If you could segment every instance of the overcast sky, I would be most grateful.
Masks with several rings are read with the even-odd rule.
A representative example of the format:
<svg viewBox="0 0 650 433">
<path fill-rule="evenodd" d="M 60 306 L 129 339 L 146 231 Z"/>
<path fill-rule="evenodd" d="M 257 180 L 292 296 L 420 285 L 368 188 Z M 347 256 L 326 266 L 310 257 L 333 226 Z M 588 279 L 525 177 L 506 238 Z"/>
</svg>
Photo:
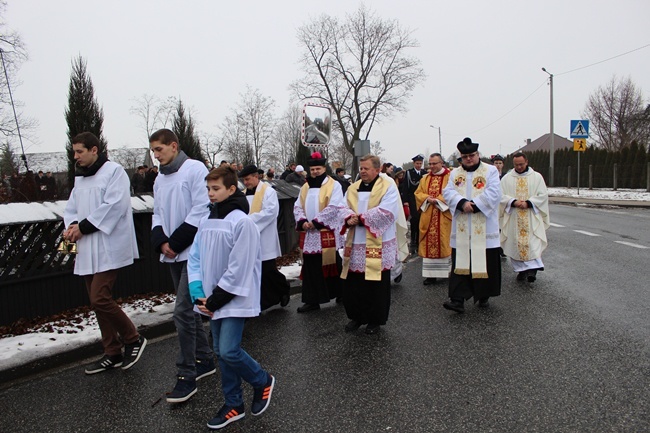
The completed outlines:
<svg viewBox="0 0 650 433">
<path fill-rule="evenodd" d="M 23 113 L 38 120 L 35 144 L 28 144 L 28 152 L 63 151 L 66 141 L 66 125 L 64 117 L 72 59 L 80 54 L 85 58 L 98 101 L 105 113 L 104 133 L 111 148 L 147 146 L 140 120 L 129 112 L 133 99 L 146 93 L 160 97 L 179 96 L 192 109 L 200 130 L 217 134 L 219 124 L 239 100 L 248 85 L 275 99 L 277 116 L 286 110 L 290 99 L 289 84 L 304 74 L 297 62 L 301 51 L 295 29 L 322 13 L 343 17 L 357 9 L 360 3 L 348 0 L 313 2 L 301 0 L 257 1 L 180 1 L 8 0 L 6 24 L 21 34 L 30 57 L 18 72 L 22 84 L 14 88 L 14 98 L 24 103 Z M 470 136 L 484 154 L 509 153 L 549 131 L 549 89 L 543 67 L 555 75 L 555 132 L 568 137 L 570 119 L 579 119 L 589 95 L 613 76 L 629 77 L 643 90 L 646 100 L 650 100 L 650 47 L 574 72 L 568 72 L 650 44 L 650 0 L 449 1 L 399 0 L 365 1 L 381 18 L 397 19 L 402 26 L 411 30 L 421 46 L 411 52 L 421 60 L 428 79 L 414 91 L 405 114 L 400 113 L 372 129 L 370 139 L 385 147 L 384 159 L 397 164 L 408 161 L 414 154 L 438 151 L 438 131 L 428 125 L 441 126 L 443 155 L 448 156 L 464 136 Z"/>
</svg>

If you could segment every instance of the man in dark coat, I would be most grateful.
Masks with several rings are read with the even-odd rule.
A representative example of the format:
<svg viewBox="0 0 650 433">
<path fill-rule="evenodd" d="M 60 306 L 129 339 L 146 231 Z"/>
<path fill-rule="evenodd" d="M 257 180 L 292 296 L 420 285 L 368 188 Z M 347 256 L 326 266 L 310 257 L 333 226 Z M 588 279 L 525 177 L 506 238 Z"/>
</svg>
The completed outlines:
<svg viewBox="0 0 650 433">
<path fill-rule="evenodd" d="M 412 158 L 414 167 L 406 171 L 402 188 L 403 197 L 406 199 L 409 205 L 410 214 L 411 238 L 409 249 L 411 254 L 417 253 L 419 241 L 419 213 L 416 205 L 415 192 L 419 185 L 420 179 L 427 173 L 422 167 L 423 165 L 424 155 L 418 154 Z"/>
</svg>

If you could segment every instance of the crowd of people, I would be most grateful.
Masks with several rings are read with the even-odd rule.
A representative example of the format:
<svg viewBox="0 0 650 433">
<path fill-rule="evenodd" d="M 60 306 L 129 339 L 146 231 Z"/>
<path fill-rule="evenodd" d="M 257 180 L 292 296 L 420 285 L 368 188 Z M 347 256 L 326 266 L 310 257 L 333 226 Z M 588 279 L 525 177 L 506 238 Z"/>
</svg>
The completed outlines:
<svg viewBox="0 0 650 433">
<path fill-rule="evenodd" d="M 23 174 L 15 173 L 11 176 L 7 174 L 3 175 L 0 187 L 0 202 L 6 203 L 9 202 L 26 202 L 37 201 L 54 200 L 58 198 L 58 184 L 51 171 L 45 172 L 39 170 L 36 176 L 32 170 L 28 170 Z"/>
<path fill-rule="evenodd" d="M 315 314 L 327 302 L 343 303 L 348 320 L 341 330 L 352 334 L 364 325 L 364 334 L 377 334 L 388 321 L 391 301 L 391 284 L 401 282 L 403 263 L 417 252 L 421 258 L 425 286 L 447 278 L 449 299 L 443 307 L 462 314 L 465 301 L 472 298 L 483 308 L 489 307 L 489 299 L 501 293 L 501 250 L 510 257 L 518 280 L 534 281 L 538 270 L 544 270 L 540 255 L 546 246 L 545 230 L 548 226 L 548 201 L 543 178 L 527 165 L 525 154 L 514 154 L 514 168 L 501 178 L 498 168 L 481 160 L 477 144 L 467 138 L 458 144 L 461 166 L 450 171 L 440 154 L 430 154 L 428 171 L 423 169 L 424 155 L 415 155 L 413 168 L 405 171 L 370 154 L 359 159 L 359 179 L 352 184 L 343 169 L 327 175 L 328 160 L 317 151 L 308 158 L 308 176 L 304 167 L 289 165 L 281 177 L 302 176 L 294 213 L 302 259 L 302 304 L 296 312 Z M 268 408 L 277 380 L 240 346 L 246 320 L 275 305 L 289 305 L 289 284 L 274 262 L 280 254 L 277 226 L 279 206 L 276 190 L 262 179 L 275 177 L 253 165 L 243 166 L 225 161 L 209 172 L 204 163 L 187 158 L 172 130 L 161 129 L 150 136 L 150 147 L 161 166 L 153 185 L 154 199 L 151 240 L 162 261 L 167 264 L 177 293 L 173 315 L 179 347 L 175 384 L 166 401 L 173 404 L 188 401 L 197 391 L 197 381 L 220 370 L 224 404 L 207 426 L 217 430 L 246 416 L 241 384 L 243 379 L 253 387 L 251 414 L 258 417 Z M 65 213 L 65 239 L 78 244 L 74 273 L 83 276 L 101 330 L 104 356 L 84 370 L 90 375 L 115 368 L 130 369 L 139 359 L 148 344 L 110 295 L 118 270 L 132 263 L 138 254 L 129 199 L 132 182 L 120 166 L 107 160 L 95 135 L 83 132 L 72 141 L 78 171 Z M 202 316 L 210 320 L 212 345 L 204 328 Z M 409 239 L 406 216 L 410 215 L 411 237 Z"/>
</svg>

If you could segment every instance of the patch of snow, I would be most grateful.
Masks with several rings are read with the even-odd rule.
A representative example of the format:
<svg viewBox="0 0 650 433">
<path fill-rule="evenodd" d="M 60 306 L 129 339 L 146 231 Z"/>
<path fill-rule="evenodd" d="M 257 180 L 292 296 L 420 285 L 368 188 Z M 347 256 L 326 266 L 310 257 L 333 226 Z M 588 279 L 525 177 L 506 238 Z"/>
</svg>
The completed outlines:
<svg viewBox="0 0 650 433">
<path fill-rule="evenodd" d="M 611 189 L 596 189 L 590 190 L 587 188 L 580 188 L 579 195 L 577 188 L 568 188 L 550 187 L 548 190 L 549 196 L 566 197 L 592 198 L 595 199 L 616 200 L 645 201 L 650 201 L 650 193 L 643 189 L 619 189 L 615 191 Z"/>
<path fill-rule="evenodd" d="M 44 358 L 68 351 L 89 344 L 100 343 L 100 334 L 95 315 L 91 312 L 88 318 L 78 317 L 78 321 L 73 319 L 64 324 L 50 323 L 39 327 L 40 331 L 22 335 L 0 338 L 0 369 L 7 370 L 30 362 L 39 359 Z M 170 295 L 169 302 L 155 306 L 149 306 L 141 300 L 136 301 L 132 304 L 123 304 L 122 308 L 131 319 L 137 327 L 165 322 L 171 320 L 174 307 L 174 298 Z M 49 327 L 50 332 L 46 331 Z"/>
<path fill-rule="evenodd" d="M 0 370 L 7 370 L 40 359 L 45 358 L 91 344 L 100 344 L 100 332 L 95 316 L 92 311 L 87 319 L 80 315 L 75 318 L 66 320 L 64 324 L 53 322 L 39 326 L 37 331 L 27 334 L 0 338 Z M 131 319 L 137 327 L 144 326 L 150 326 L 172 320 L 174 305 L 174 297 L 169 294 L 168 302 L 154 306 L 144 300 L 138 300 L 131 303 L 122 304 L 122 308 Z M 301 265 L 293 264 L 279 268 L 281 272 L 290 280 L 299 278 Z"/>
<path fill-rule="evenodd" d="M 284 266 L 279 269 L 281 273 L 283 273 L 287 279 L 288 280 L 296 280 L 299 278 L 301 270 L 301 265 L 296 263 L 286 266 Z"/>
<path fill-rule="evenodd" d="M 12 203 L 0 204 L 0 225 L 19 224 L 34 222 L 62 220 L 67 202 L 67 200 L 54 201 L 21 203 Z M 149 195 L 131 196 L 131 204 L 134 213 L 153 212 L 154 206 L 154 201 L 153 196 Z"/>
</svg>

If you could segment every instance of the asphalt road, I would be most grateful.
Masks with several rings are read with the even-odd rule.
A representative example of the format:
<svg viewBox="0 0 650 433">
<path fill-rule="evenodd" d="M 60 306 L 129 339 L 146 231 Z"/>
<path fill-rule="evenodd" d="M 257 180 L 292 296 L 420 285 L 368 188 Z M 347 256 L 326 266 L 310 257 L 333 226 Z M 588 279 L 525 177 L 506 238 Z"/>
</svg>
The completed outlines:
<svg viewBox="0 0 650 433">
<path fill-rule="evenodd" d="M 377 336 L 342 332 L 347 320 L 342 306 L 331 304 L 320 311 L 299 315 L 294 310 L 300 303 L 298 294 L 287 309 L 273 309 L 248 323 L 242 346 L 278 379 L 270 409 L 259 417 L 249 416 L 223 430 L 231 432 L 650 432 L 650 331 L 648 324 L 650 302 L 644 281 L 649 263 L 650 250 L 617 243 L 623 241 L 650 248 L 648 229 L 650 212 L 643 210 L 609 210 L 551 206 L 553 226 L 549 231 L 550 246 L 544 256 L 546 269 L 535 283 L 518 282 L 505 261 L 502 296 L 491 300 L 491 308 L 482 311 L 467 302 L 464 316 L 447 311 L 440 306 L 446 297 L 446 283 L 423 287 L 419 259 L 407 265 L 403 282 L 394 288 L 389 322 Z M 80 363 L 0 391 L 0 432 L 182 432 L 207 431 L 205 424 L 223 403 L 216 374 L 199 382 L 199 391 L 188 403 L 172 406 L 158 399 L 174 385 L 176 338 L 163 338 L 151 342 L 141 361 L 127 373 L 119 370 L 86 377 Z M 246 384 L 244 391 L 248 409 L 252 391 Z"/>
</svg>

